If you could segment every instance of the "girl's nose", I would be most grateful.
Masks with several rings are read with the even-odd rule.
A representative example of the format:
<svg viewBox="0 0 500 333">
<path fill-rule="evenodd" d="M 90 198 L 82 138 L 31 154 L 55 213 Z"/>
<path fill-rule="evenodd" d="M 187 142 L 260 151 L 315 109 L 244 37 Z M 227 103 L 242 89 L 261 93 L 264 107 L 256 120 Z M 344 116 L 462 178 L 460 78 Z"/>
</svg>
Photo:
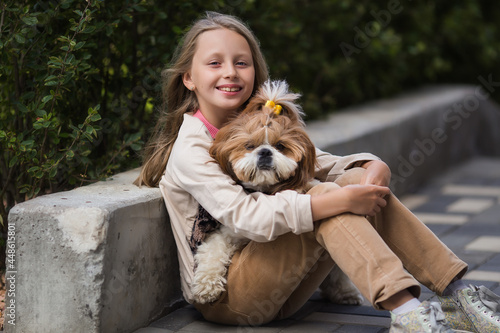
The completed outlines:
<svg viewBox="0 0 500 333">
<path fill-rule="evenodd" d="M 228 65 L 226 68 L 224 77 L 225 76 L 226 78 L 230 78 L 232 79 L 236 77 L 237 76 L 237 72 L 234 65 Z"/>
</svg>

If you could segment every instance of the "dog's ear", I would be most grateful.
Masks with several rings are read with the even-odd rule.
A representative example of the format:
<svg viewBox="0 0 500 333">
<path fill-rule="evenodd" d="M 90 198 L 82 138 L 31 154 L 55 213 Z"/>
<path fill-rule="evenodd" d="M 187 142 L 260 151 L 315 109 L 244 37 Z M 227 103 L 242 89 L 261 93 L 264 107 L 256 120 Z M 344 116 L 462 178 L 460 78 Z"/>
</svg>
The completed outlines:
<svg viewBox="0 0 500 333">
<path fill-rule="evenodd" d="M 306 132 L 302 129 L 297 129 L 294 135 L 295 138 L 299 144 L 304 150 L 303 157 L 298 163 L 297 172 L 290 180 L 289 188 L 301 189 L 305 187 L 308 182 L 315 177 L 315 171 L 317 164 L 316 149 L 313 143 L 310 139 Z"/>
<path fill-rule="evenodd" d="M 301 164 L 299 168 L 302 173 L 302 178 L 308 180 L 315 177 L 315 171 L 318 164 L 316 154 L 316 149 L 314 144 L 306 133 L 302 130 L 303 134 L 299 136 L 301 141 L 302 141 L 302 145 L 305 150 L 305 154 L 304 157 L 300 163 Z"/>
<path fill-rule="evenodd" d="M 244 110 L 240 113 L 241 115 L 253 113 L 262 111 L 262 109 L 266 102 L 267 101 L 263 100 L 261 94 L 257 93 L 256 95 L 252 97 L 247 105 Z"/>
<path fill-rule="evenodd" d="M 229 144 L 232 133 L 234 129 L 232 126 L 224 126 L 217 134 L 215 139 L 209 150 L 210 155 L 219 165 L 224 173 L 228 174 L 234 181 L 239 182 L 233 170 L 229 159 L 231 152 L 234 147 L 230 146 Z"/>
<path fill-rule="evenodd" d="M 224 131 L 225 132 L 223 127 L 217 134 L 217 135 L 209 150 L 210 156 L 218 163 L 225 173 L 229 173 L 226 171 L 228 163 L 229 158 L 229 154 L 224 149 L 224 145 L 226 140 L 222 139 L 225 137 Z"/>
</svg>

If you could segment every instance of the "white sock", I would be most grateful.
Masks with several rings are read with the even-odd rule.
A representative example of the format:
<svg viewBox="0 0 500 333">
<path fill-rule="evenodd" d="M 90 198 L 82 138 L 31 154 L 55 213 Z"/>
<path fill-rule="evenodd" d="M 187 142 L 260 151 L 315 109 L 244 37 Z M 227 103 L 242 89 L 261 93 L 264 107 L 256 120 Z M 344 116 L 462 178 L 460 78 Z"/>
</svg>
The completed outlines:
<svg viewBox="0 0 500 333">
<path fill-rule="evenodd" d="M 461 290 L 467 288 L 467 285 L 460 279 L 449 284 L 445 289 L 443 293 L 443 296 L 449 296 L 456 292 L 456 291 Z"/>
<path fill-rule="evenodd" d="M 416 298 L 411 299 L 411 300 L 396 308 L 391 311 L 393 313 L 396 315 L 399 315 L 407 313 L 412 311 L 419 307 L 421 303 L 417 298 Z"/>
</svg>

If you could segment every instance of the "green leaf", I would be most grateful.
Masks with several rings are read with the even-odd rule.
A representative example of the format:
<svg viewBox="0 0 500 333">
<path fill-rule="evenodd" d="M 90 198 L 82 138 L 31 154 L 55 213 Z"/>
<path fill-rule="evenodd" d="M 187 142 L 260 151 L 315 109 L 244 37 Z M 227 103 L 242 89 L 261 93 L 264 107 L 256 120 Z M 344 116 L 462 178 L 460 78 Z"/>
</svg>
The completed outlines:
<svg viewBox="0 0 500 333">
<path fill-rule="evenodd" d="M 139 132 L 137 133 L 131 134 L 127 141 L 130 142 L 134 142 L 140 139 L 141 137 L 141 133 Z"/>
<path fill-rule="evenodd" d="M 31 99 L 35 97 L 35 92 L 33 91 L 31 91 L 26 93 L 21 96 L 21 100 L 27 100 Z"/>
<path fill-rule="evenodd" d="M 15 155 L 9 162 L 9 168 L 10 168 L 14 167 L 17 163 L 18 161 L 18 157 Z"/>
<path fill-rule="evenodd" d="M 30 112 L 29 111 L 26 106 L 21 103 L 19 103 L 17 104 L 19 111 L 20 111 L 24 113 Z"/>
<path fill-rule="evenodd" d="M 74 156 L 74 152 L 72 150 L 68 150 L 66 153 L 66 157 L 69 159 L 72 159 Z"/>
<path fill-rule="evenodd" d="M 33 146 L 34 142 L 34 140 L 32 139 L 28 139 L 30 140 L 26 140 L 21 143 L 21 145 L 28 146 L 31 148 Z"/>
<path fill-rule="evenodd" d="M 54 178 L 56 176 L 57 172 L 57 168 L 55 167 L 53 167 L 50 172 L 49 175 L 50 178 Z"/>
<path fill-rule="evenodd" d="M 38 188 L 35 188 L 33 196 L 39 195 L 37 194 L 40 192 L 41 188 L 40 187 L 36 187 Z"/>
<path fill-rule="evenodd" d="M 19 34 L 15 34 L 14 37 L 16 41 L 17 42 L 21 44 L 24 44 L 26 40 L 25 41 L 25 37 Z"/>
<path fill-rule="evenodd" d="M 102 119 L 100 114 L 95 114 L 91 116 L 90 119 L 93 122 L 98 121 Z"/>
<path fill-rule="evenodd" d="M 44 110 L 37 109 L 35 112 L 35 114 L 39 117 L 43 117 L 47 115 L 46 111 Z"/>
<path fill-rule="evenodd" d="M 130 148 L 135 151 L 137 151 L 141 150 L 142 146 L 138 144 L 134 143 L 130 145 Z"/>
<path fill-rule="evenodd" d="M 143 7 L 139 5 L 134 5 L 132 6 L 136 11 L 141 12 L 146 12 L 147 10 Z"/>
<path fill-rule="evenodd" d="M 53 96 L 51 95 L 46 95 L 44 98 L 43 96 L 42 103 L 45 103 L 53 99 Z"/>
<path fill-rule="evenodd" d="M 133 21 L 132 16 L 127 14 L 124 14 L 120 17 L 126 21 L 130 23 Z"/>
<path fill-rule="evenodd" d="M 88 34 L 93 33 L 96 29 L 96 27 L 94 26 L 87 26 L 86 28 L 82 30 L 82 33 L 86 33 Z"/>
<path fill-rule="evenodd" d="M 38 19 L 37 18 L 32 16 L 27 16 L 29 17 L 23 17 L 22 20 L 24 23 L 31 26 L 32 25 L 34 25 L 38 23 Z"/>
<path fill-rule="evenodd" d="M 91 142 L 93 142 L 94 139 L 93 138 L 89 133 L 85 132 L 84 131 L 83 136 L 84 136 Z"/>
<path fill-rule="evenodd" d="M 69 55 L 65 61 L 65 64 L 72 64 L 74 62 L 75 58 L 76 57 L 72 54 L 69 54 Z"/>
<path fill-rule="evenodd" d="M 83 42 L 78 42 L 74 48 L 76 50 L 80 49 L 81 48 L 85 45 L 85 41 L 81 41 Z"/>
<path fill-rule="evenodd" d="M 40 167 L 36 166 L 34 166 L 29 169 L 28 170 L 29 173 L 38 172 L 36 171 L 40 170 Z"/>
</svg>

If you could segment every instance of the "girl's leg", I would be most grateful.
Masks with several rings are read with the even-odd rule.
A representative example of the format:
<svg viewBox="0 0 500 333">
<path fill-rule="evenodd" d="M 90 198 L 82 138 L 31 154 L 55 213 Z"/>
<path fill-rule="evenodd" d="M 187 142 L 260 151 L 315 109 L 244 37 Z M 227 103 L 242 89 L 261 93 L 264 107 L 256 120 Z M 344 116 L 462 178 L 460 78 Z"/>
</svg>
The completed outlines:
<svg viewBox="0 0 500 333">
<path fill-rule="evenodd" d="M 375 228 L 390 248 L 401 260 L 408 271 L 421 283 L 441 296 L 447 286 L 452 282 L 454 278 L 460 278 L 467 272 L 467 264 L 458 258 L 445 244 L 440 241 L 430 229 L 426 226 L 401 203 L 392 193 L 387 199 L 387 206 L 371 220 Z"/>
<path fill-rule="evenodd" d="M 331 270 L 334 264 L 326 251 L 320 246 L 312 232 L 299 235 L 290 233 L 279 237 L 274 241 L 265 243 L 251 242 L 245 247 L 234 255 L 228 273 L 226 291 L 219 300 L 211 304 L 194 304 L 207 320 L 224 324 L 257 326 L 269 322 L 274 319 L 286 318 L 296 312 L 312 295 Z"/>
<path fill-rule="evenodd" d="M 430 229 L 426 226 L 392 194 L 386 197 L 387 205 L 379 214 L 368 219 L 387 245 L 402 262 L 405 268 L 421 283 L 440 295 L 453 279 L 462 277 L 467 269 L 467 264 L 461 260 L 444 244 L 440 241 Z M 358 183 L 364 171 L 362 168 L 355 168 L 347 172 L 337 181 L 341 186 Z"/>
<path fill-rule="evenodd" d="M 377 308 L 381 309 L 380 302 L 386 301 L 403 290 L 408 290 L 414 297 L 418 297 L 420 293 L 419 283 L 405 270 L 401 261 L 383 240 L 372 225 L 365 217 L 349 213 L 345 213 L 320 221 L 316 222 L 315 234 L 318 241 L 329 253 L 334 262 L 341 268 L 363 295 L 367 299 Z M 315 187 L 309 192 L 316 193 L 323 193 L 331 185 L 326 183 Z"/>
</svg>

